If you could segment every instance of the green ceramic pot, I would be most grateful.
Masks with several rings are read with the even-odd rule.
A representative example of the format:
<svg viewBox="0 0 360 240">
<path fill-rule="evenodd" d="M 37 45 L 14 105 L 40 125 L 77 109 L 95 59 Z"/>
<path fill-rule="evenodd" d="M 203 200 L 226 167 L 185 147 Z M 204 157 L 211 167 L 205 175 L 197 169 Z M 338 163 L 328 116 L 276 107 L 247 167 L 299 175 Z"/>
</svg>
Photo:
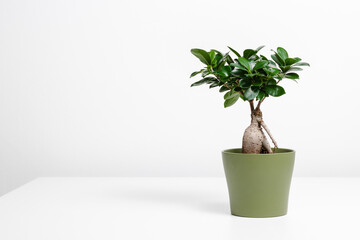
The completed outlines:
<svg viewBox="0 0 360 240">
<path fill-rule="evenodd" d="M 263 218 L 261 217 L 273 217 L 286 215 L 288 204 L 288 198 L 295 158 L 295 151 L 290 149 L 285 149 L 279 148 L 272 154 L 243 154 L 241 149 L 230 149 L 222 151 L 222 156 L 229 193 L 230 201 L 231 213 L 237 216 Z"/>
</svg>

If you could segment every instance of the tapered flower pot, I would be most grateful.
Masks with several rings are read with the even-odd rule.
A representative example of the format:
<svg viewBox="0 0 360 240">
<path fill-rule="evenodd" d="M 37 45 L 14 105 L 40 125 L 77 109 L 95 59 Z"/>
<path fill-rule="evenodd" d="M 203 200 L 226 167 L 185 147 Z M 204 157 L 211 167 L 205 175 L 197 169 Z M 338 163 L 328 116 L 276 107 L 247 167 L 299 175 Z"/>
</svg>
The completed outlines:
<svg viewBox="0 0 360 240">
<path fill-rule="evenodd" d="M 289 192 L 294 164 L 295 156 L 295 150 L 279 148 L 272 154 L 243 154 L 241 149 L 229 149 L 222 152 L 223 163 L 229 192 L 230 202 L 231 214 L 244 217 L 253 217 L 257 218 L 282 216 L 287 214 Z"/>
</svg>

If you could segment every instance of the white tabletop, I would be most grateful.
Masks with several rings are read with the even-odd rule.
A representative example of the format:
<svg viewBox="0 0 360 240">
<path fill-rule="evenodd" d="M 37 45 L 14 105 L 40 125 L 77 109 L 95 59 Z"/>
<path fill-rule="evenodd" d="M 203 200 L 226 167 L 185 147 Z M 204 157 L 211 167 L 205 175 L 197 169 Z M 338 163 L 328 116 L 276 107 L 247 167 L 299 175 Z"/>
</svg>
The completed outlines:
<svg viewBox="0 0 360 240">
<path fill-rule="evenodd" d="M 347 239 L 360 239 L 360 178 L 295 178 L 292 185 L 288 215 L 283 217 L 258 219 L 230 216 L 226 183 L 224 178 L 39 178 L 0 198 L 0 240 L 17 240 L 113 240 L 151 239 L 162 240 L 187 240 L 192 239 L 201 240 L 220 239 L 268 240 Z"/>
</svg>

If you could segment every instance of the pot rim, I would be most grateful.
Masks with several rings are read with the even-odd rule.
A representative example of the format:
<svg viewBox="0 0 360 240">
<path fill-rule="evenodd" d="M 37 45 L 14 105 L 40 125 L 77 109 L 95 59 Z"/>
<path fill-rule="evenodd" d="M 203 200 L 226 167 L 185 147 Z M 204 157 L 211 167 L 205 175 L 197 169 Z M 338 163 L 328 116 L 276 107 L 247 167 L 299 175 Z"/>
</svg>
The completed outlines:
<svg viewBox="0 0 360 240">
<path fill-rule="evenodd" d="M 243 153 L 241 152 L 242 148 L 230 148 L 232 149 L 228 149 L 222 150 L 223 155 L 224 154 L 237 155 L 247 155 L 264 156 L 269 156 L 269 154 L 259 154 L 247 153 Z M 281 150 L 285 152 L 276 152 L 270 155 L 276 155 L 291 154 L 295 153 L 295 150 L 286 148 L 279 148 L 277 149 Z M 271 149 L 274 151 L 274 148 Z"/>
</svg>

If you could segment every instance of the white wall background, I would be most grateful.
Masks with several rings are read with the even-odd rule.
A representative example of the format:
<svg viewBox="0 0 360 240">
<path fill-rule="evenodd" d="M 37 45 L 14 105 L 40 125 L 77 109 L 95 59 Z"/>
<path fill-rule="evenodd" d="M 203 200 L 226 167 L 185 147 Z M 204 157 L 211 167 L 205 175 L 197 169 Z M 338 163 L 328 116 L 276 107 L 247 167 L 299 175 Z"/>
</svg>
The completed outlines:
<svg viewBox="0 0 360 240">
<path fill-rule="evenodd" d="M 283 84 L 287 92 L 283 97 L 268 99 L 263 105 L 264 117 L 281 147 L 297 149 L 296 176 L 360 176 L 359 141 L 359 88 L 360 24 L 359 2 L 355 0 L 331 1 L 305 0 L 301 1 L 277 0 L 242 1 L 236 0 L 219 1 L 195 0 L 170 1 L 166 0 L 121 0 L 67 0 L 63 1 L 47 0 L 0 0 L 0 194 L 36 177 L 45 176 L 223 176 L 220 151 L 226 148 L 240 147 L 242 134 L 249 123 L 249 106 L 241 102 L 230 108 L 224 110 L 222 96 L 214 89 L 209 91 L 206 87 L 190 88 L 189 74 L 203 65 L 189 53 L 190 48 L 198 47 L 206 49 L 216 48 L 225 52 L 227 44 L 239 50 L 266 45 L 265 54 L 269 55 L 271 48 L 282 46 L 289 50 L 290 55 L 298 56 L 311 63 L 311 68 L 302 72 L 299 84 L 286 79 Z"/>
</svg>

